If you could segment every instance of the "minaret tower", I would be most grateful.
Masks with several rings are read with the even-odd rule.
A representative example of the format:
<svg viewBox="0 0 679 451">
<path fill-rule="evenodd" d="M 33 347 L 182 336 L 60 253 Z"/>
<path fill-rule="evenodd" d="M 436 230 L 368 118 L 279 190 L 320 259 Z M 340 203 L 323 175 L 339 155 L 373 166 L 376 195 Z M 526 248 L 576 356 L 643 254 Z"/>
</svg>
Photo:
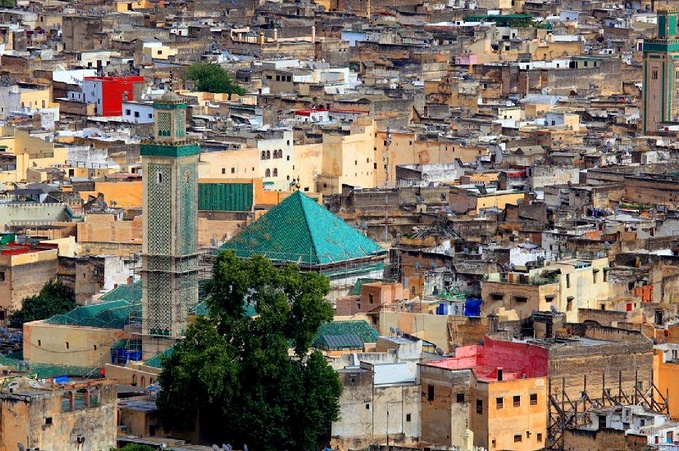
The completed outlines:
<svg viewBox="0 0 679 451">
<path fill-rule="evenodd" d="M 140 151 L 142 159 L 143 177 L 142 320 L 142 340 L 143 358 L 148 358 L 166 349 L 183 336 L 187 326 L 189 308 L 198 302 L 198 270 L 197 237 L 198 192 L 197 171 L 200 149 L 199 144 L 186 141 L 186 103 L 169 90 L 154 105 L 155 122 L 153 139 L 141 144 Z"/>
<path fill-rule="evenodd" d="M 679 123 L 679 12 L 675 9 L 662 9 L 657 12 L 657 33 L 656 37 L 644 40 L 643 47 L 644 66 L 643 97 L 643 133 L 654 135 L 662 123 Z"/>
</svg>

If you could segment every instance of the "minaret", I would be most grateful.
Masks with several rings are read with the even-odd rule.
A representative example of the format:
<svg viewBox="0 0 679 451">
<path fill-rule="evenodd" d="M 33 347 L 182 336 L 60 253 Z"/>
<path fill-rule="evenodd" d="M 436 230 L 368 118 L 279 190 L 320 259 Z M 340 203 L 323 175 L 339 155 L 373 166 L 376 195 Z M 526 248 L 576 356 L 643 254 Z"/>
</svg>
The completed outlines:
<svg viewBox="0 0 679 451">
<path fill-rule="evenodd" d="M 198 286 L 197 225 L 198 203 L 197 168 L 200 150 L 199 144 L 186 141 L 186 103 L 169 90 L 154 105 L 155 122 L 153 139 L 141 144 L 140 151 L 142 159 L 143 177 L 142 317 L 142 339 L 143 359 L 149 358 L 166 349 L 183 336 L 187 326 L 189 308 L 198 302 Z"/>
<path fill-rule="evenodd" d="M 662 123 L 679 122 L 679 25 L 678 20 L 679 12 L 675 10 L 660 10 L 657 14 L 657 36 L 653 38 L 644 40 L 643 47 L 644 66 L 643 85 L 643 132 L 647 134 L 654 134 Z"/>
</svg>

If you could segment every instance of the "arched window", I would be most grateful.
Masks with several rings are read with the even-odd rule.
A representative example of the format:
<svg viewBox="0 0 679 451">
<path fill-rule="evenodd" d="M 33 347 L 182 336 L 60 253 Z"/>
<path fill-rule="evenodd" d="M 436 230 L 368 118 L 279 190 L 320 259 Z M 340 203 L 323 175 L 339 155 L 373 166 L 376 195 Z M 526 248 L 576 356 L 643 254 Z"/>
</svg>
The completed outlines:
<svg viewBox="0 0 679 451">
<path fill-rule="evenodd" d="M 267 168 L 265 172 L 265 177 L 271 177 L 271 173 L 270 169 Z"/>
<path fill-rule="evenodd" d="M 271 158 L 271 154 L 270 150 L 267 150 L 266 153 L 266 159 L 270 159 Z"/>
<path fill-rule="evenodd" d="M 261 153 L 261 158 L 262 160 L 266 159 L 266 153 L 267 152 L 263 151 Z"/>
<path fill-rule="evenodd" d="M 134 386 L 138 385 L 137 384 L 137 376 L 138 375 L 134 374 L 132 376 L 132 381 L 131 385 Z"/>
<path fill-rule="evenodd" d="M 145 380 L 146 382 L 145 376 L 142 376 L 141 379 L 141 387 L 146 387 Z"/>
<path fill-rule="evenodd" d="M 278 176 L 278 172 L 277 168 L 274 168 L 273 171 L 273 177 L 277 177 Z"/>
</svg>

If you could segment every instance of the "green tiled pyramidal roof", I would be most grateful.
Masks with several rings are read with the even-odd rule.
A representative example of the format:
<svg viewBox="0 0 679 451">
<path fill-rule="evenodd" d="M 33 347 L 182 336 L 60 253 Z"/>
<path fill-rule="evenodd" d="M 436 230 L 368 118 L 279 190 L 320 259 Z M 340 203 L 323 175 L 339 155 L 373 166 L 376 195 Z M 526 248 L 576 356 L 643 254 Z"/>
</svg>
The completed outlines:
<svg viewBox="0 0 679 451">
<path fill-rule="evenodd" d="M 100 301 L 117 301 L 124 300 L 130 302 L 141 302 L 142 298 L 142 286 L 141 279 L 131 284 L 126 284 L 120 285 L 102 296 L 101 295 Z"/>
<path fill-rule="evenodd" d="M 221 250 L 234 250 L 238 256 L 247 258 L 255 254 L 261 254 L 271 260 L 311 265 L 323 265 L 383 254 L 387 252 L 376 243 L 363 235 L 335 215 L 298 190 L 277 205 L 222 246 Z"/>
</svg>

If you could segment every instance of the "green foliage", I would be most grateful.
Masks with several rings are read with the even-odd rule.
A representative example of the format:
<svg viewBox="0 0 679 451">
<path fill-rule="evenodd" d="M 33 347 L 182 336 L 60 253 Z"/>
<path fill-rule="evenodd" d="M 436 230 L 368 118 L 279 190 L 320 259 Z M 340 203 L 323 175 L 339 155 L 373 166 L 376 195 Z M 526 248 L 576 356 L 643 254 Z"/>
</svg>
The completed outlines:
<svg viewBox="0 0 679 451">
<path fill-rule="evenodd" d="M 55 315 L 65 313 L 77 307 L 75 300 L 75 294 L 73 289 L 66 285 L 55 279 L 51 279 L 43 287 L 38 295 L 29 297 L 24 299 L 20 310 L 14 312 L 10 318 L 9 322 L 9 326 L 18 328 L 22 327 L 23 323 L 33 321 L 45 319 Z"/>
<path fill-rule="evenodd" d="M 333 308 L 325 298 L 329 290 L 328 278 L 314 273 L 301 273 L 294 267 L 275 268 L 265 257 L 255 256 L 247 260 L 239 260 L 233 252 L 223 252 L 215 260 L 209 301 L 210 317 L 198 319 L 189 329 L 184 341 L 175 346 L 174 354 L 164 361 L 164 368 L 159 380 L 162 389 L 157 400 L 163 422 L 169 427 L 190 427 L 199 413 L 202 428 L 214 431 L 216 440 L 229 441 L 239 446 L 243 443 L 258 451 L 289 449 L 305 450 L 316 449 L 322 435 L 329 431 L 331 422 L 338 418 L 341 386 L 338 376 L 319 352 L 309 352 L 311 342 L 319 327 L 333 318 Z M 247 303 L 253 305 L 258 315 L 253 318 L 244 315 Z"/>
<path fill-rule="evenodd" d="M 123 447 L 118 449 L 113 448 L 112 447 L 110 451 L 156 451 L 156 448 L 147 445 L 139 444 L 128 444 Z"/>
<path fill-rule="evenodd" d="M 245 90 L 234 81 L 223 67 L 218 64 L 206 62 L 204 63 L 197 63 L 190 66 L 184 73 L 184 79 L 188 80 L 192 80 L 196 82 L 196 90 L 203 92 L 236 94 L 241 95 L 245 94 Z"/>
</svg>

